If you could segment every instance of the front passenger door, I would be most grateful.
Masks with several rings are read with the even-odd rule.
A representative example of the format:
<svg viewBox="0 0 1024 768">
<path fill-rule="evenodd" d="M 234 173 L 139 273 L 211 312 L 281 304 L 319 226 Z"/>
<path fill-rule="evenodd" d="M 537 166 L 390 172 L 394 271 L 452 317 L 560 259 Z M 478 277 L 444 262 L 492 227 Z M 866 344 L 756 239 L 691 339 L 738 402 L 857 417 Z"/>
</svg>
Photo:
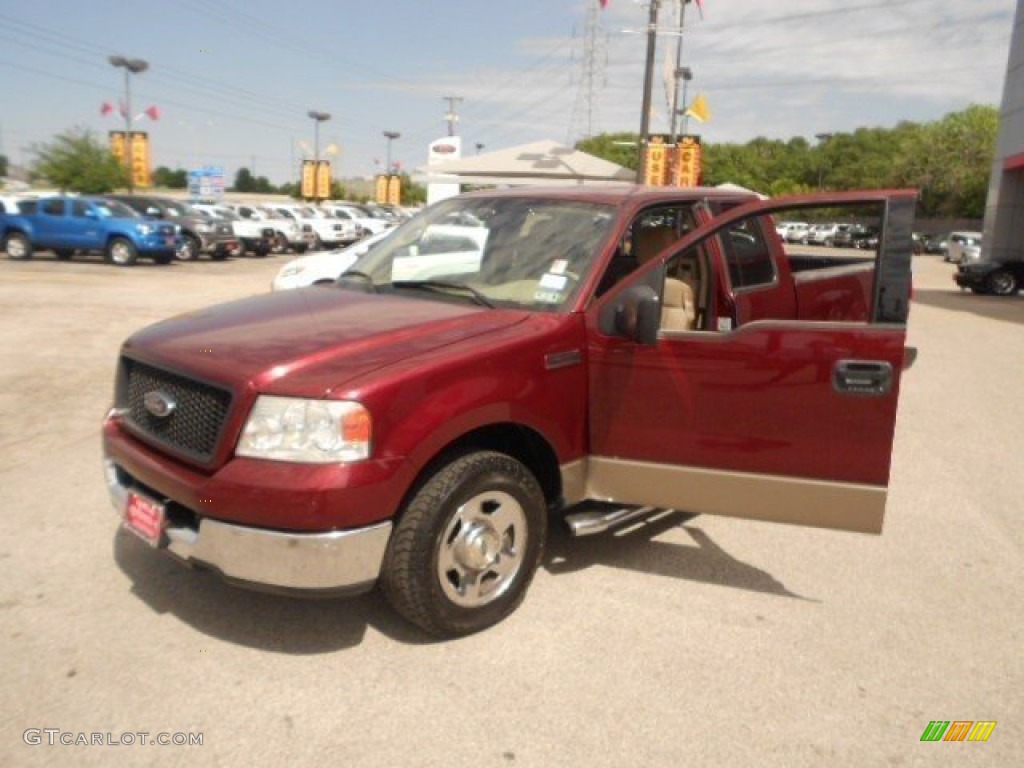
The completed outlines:
<svg viewBox="0 0 1024 768">
<path fill-rule="evenodd" d="M 876 266 L 873 302 L 868 322 L 799 322 L 793 319 L 757 319 L 723 331 L 661 331 L 652 345 L 610 332 L 601 315 L 615 316 L 636 284 L 657 285 L 674 255 L 703 247 L 719 254 L 722 247 L 712 241 L 736 223 L 794 207 L 793 199 L 750 203 L 714 219 L 623 281 L 587 311 L 590 394 L 590 452 L 587 496 L 603 500 L 863 532 L 880 532 L 884 513 L 908 313 L 910 241 L 915 195 L 908 192 L 817 195 L 823 203 L 875 203 L 884 208 L 883 237 Z"/>
</svg>

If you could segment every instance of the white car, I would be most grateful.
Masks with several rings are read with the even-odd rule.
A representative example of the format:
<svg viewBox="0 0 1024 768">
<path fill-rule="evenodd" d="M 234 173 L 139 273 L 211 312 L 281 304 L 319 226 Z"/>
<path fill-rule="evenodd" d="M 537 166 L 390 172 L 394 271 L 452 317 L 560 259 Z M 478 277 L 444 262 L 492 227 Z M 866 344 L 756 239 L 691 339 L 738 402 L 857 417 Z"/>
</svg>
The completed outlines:
<svg viewBox="0 0 1024 768">
<path fill-rule="evenodd" d="M 296 221 L 304 231 L 312 232 L 312 240 L 309 246 L 314 250 L 335 247 L 352 243 L 359 239 L 360 234 L 354 222 L 341 220 L 333 217 L 321 210 L 308 205 L 279 203 L 267 203 L 264 208 Z"/>
<path fill-rule="evenodd" d="M 957 264 L 979 260 L 983 233 L 974 231 L 954 231 L 948 236 L 945 260 Z"/>
<path fill-rule="evenodd" d="M 806 244 L 809 236 L 809 226 L 806 222 L 788 221 L 784 221 L 776 225 L 776 230 L 778 234 L 785 242 Z"/>
<path fill-rule="evenodd" d="M 231 224 L 235 237 L 239 240 L 243 252 L 251 252 L 258 256 L 266 256 L 272 249 L 275 239 L 275 229 L 267 222 L 243 218 L 235 211 L 229 207 L 223 205 L 210 203 L 193 203 L 192 208 L 214 221 L 226 221 Z"/>
<path fill-rule="evenodd" d="M 314 285 L 332 283 L 359 258 L 378 242 L 390 234 L 390 230 L 364 238 L 346 248 L 312 254 L 295 259 L 284 265 L 272 281 L 272 289 L 276 291 L 293 289 Z"/>
<path fill-rule="evenodd" d="M 262 225 L 274 228 L 274 252 L 284 252 L 290 249 L 300 254 L 305 252 L 313 238 L 311 229 L 305 237 L 300 226 L 294 219 L 276 214 L 259 206 L 247 203 L 240 203 L 224 202 L 222 205 L 238 214 L 243 220 L 256 221 Z"/>
<path fill-rule="evenodd" d="M 377 234 L 395 226 L 396 222 L 374 216 L 369 210 L 353 204 L 327 201 L 321 204 L 321 208 L 334 217 L 346 221 L 351 221 L 367 234 Z"/>
</svg>

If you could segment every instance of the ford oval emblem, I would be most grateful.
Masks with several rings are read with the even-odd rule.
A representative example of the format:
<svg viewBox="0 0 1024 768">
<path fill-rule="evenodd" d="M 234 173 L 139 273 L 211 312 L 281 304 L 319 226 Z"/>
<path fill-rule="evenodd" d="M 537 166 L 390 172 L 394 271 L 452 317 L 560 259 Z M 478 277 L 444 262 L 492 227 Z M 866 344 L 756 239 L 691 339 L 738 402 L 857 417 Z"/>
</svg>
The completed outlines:
<svg viewBox="0 0 1024 768">
<path fill-rule="evenodd" d="M 153 416 L 160 419 L 164 419 L 170 416 L 176 408 L 177 404 L 172 396 L 160 390 L 155 390 L 145 393 L 143 399 L 143 404 L 147 412 Z"/>
<path fill-rule="evenodd" d="M 449 144 L 438 144 L 433 147 L 433 151 L 437 154 L 453 154 L 456 150 L 456 146 Z"/>
</svg>

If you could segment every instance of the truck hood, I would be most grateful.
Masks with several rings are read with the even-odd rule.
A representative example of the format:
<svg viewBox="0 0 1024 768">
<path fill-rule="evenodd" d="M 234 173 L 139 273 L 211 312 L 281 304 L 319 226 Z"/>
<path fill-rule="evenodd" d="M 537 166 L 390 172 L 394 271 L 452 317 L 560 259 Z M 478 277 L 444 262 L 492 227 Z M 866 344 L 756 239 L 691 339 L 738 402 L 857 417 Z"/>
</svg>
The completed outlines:
<svg viewBox="0 0 1024 768">
<path fill-rule="evenodd" d="M 265 393 L 319 398 L 349 381 L 389 364 L 516 324 L 529 316 L 522 310 L 489 309 L 414 297 L 368 294 L 340 288 L 321 286 L 267 294 L 179 315 L 143 329 L 125 341 L 124 351 L 129 357 L 240 391 L 249 388 Z"/>
</svg>

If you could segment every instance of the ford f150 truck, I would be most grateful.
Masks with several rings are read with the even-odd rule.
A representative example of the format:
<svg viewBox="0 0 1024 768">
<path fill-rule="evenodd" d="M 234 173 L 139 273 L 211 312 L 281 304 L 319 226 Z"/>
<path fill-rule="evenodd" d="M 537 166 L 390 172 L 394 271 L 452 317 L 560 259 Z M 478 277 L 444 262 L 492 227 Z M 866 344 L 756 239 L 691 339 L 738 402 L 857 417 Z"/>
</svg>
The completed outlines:
<svg viewBox="0 0 1024 768">
<path fill-rule="evenodd" d="M 53 196 L 35 200 L 23 200 L 18 203 L 18 214 L 0 214 L 0 238 L 10 259 L 28 259 L 36 249 L 52 249 L 59 259 L 69 259 L 77 252 L 101 252 L 107 261 L 122 266 L 133 265 L 141 255 L 163 265 L 172 260 L 180 240 L 179 230 L 174 224 L 146 221 L 122 204 L 101 198 Z"/>
<path fill-rule="evenodd" d="M 550 515 L 561 517 L 576 534 L 594 533 L 661 508 L 875 533 L 882 525 L 901 372 L 913 354 L 906 346 L 914 191 L 844 193 L 764 201 L 711 189 L 609 188 L 480 192 L 443 201 L 402 225 L 331 284 L 263 295 L 168 319 L 132 335 L 123 345 L 117 369 L 114 404 L 103 425 L 106 482 L 123 525 L 155 548 L 233 581 L 269 589 L 356 593 L 378 584 L 397 612 L 429 633 L 450 637 L 476 631 L 502 620 L 520 603 L 541 559 Z M 874 258 L 831 260 L 786 256 L 771 213 L 855 204 L 877 208 L 883 232 Z"/>
</svg>

